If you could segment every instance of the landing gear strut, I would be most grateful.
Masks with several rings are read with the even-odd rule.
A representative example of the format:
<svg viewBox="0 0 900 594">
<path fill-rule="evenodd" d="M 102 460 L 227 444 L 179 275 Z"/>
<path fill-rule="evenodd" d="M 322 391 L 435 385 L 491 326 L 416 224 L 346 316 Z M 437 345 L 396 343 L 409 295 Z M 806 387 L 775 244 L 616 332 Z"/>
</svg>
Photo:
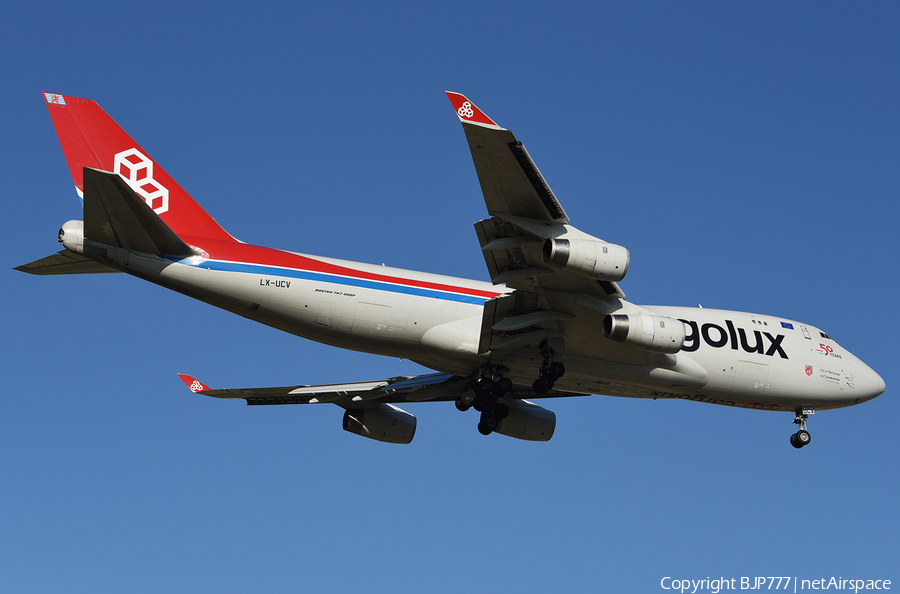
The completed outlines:
<svg viewBox="0 0 900 594">
<path fill-rule="evenodd" d="M 799 431 L 791 435 L 790 440 L 791 445 L 798 449 L 803 447 L 809 444 L 811 440 L 811 435 L 807 430 L 806 423 L 810 414 L 815 414 L 815 410 L 810 408 L 805 408 L 796 410 L 796 416 L 793 423 L 799 425 Z"/>
</svg>

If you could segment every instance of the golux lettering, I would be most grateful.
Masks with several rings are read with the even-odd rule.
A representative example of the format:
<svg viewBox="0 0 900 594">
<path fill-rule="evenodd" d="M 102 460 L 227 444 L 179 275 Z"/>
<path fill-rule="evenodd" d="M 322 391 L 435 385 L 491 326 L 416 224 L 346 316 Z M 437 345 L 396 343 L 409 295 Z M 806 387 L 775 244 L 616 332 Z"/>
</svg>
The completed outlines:
<svg viewBox="0 0 900 594">
<path fill-rule="evenodd" d="M 789 359 L 781 344 L 785 336 L 780 334 L 774 336 L 767 332 L 753 331 L 752 338 L 748 338 L 747 333 L 743 328 L 736 328 L 733 322 L 729 320 L 724 321 L 727 329 L 713 323 L 705 323 L 701 325 L 694 321 L 679 319 L 686 324 L 686 335 L 683 350 L 689 352 L 699 350 L 701 340 L 713 348 L 722 348 L 728 346 L 733 350 L 741 349 L 746 352 L 773 356 L 777 353 L 783 359 Z M 768 342 L 768 347 L 764 343 L 764 337 Z"/>
</svg>

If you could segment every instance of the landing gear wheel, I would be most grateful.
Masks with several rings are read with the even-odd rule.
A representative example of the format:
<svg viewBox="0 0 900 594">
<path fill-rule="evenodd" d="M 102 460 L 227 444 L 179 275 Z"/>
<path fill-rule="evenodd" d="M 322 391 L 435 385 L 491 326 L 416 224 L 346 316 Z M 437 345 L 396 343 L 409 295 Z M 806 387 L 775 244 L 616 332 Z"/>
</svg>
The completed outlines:
<svg viewBox="0 0 900 594">
<path fill-rule="evenodd" d="M 493 412 L 485 412 L 481 414 L 479 425 L 479 432 L 482 426 L 492 432 L 497 430 L 501 422 L 502 418 L 492 411 Z"/>
<path fill-rule="evenodd" d="M 493 414 L 497 419 L 501 420 L 506 418 L 509 414 L 509 408 L 507 404 L 499 403 L 494 407 Z"/>
<path fill-rule="evenodd" d="M 505 377 L 500 377 L 494 384 L 491 392 L 494 397 L 500 398 L 504 396 L 510 392 L 513 387 L 513 383 L 509 378 Z"/>
<path fill-rule="evenodd" d="M 483 377 L 476 382 L 475 389 L 476 394 L 480 396 L 485 396 L 489 395 L 494 385 L 493 380 L 488 377 Z"/>
<path fill-rule="evenodd" d="M 552 390 L 554 383 L 552 379 L 547 376 L 543 375 L 533 382 L 532 388 L 536 395 L 543 395 Z"/>
<path fill-rule="evenodd" d="M 479 422 L 477 427 L 480 434 L 487 436 L 491 433 L 492 433 L 492 429 L 487 426 L 485 422 L 481 421 L 482 422 Z"/>
<path fill-rule="evenodd" d="M 564 375 L 566 370 L 564 365 L 560 362 L 554 362 L 549 365 L 548 370 L 548 375 L 554 380 L 558 379 Z"/>
<path fill-rule="evenodd" d="M 471 408 L 474 400 L 474 395 L 470 393 L 464 394 L 458 397 L 455 402 L 456 408 L 461 412 L 465 412 Z"/>
<path fill-rule="evenodd" d="M 796 448 L 801 448 L 809 444 L 811 440 L 811 436 L 809 432 L 805 430 L 800 430 L 792 436 L 792 444 Z"/>
</svg>

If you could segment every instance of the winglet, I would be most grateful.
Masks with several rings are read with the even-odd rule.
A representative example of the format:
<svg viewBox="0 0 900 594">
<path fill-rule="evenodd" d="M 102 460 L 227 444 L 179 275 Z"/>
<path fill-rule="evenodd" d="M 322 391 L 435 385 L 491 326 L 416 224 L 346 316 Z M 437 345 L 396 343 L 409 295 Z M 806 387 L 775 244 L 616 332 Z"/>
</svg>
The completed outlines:
<svg viewBox="0 0 900 594">
<path fill-rule="evenodd" d="M 448 98 L 456 111 L 459 118 L 462 122 L 478 124 L 502 129 L 482 111 L 463 95 L 455 92 L 446 91 Z"/>
<path fill-rule="evenodd" d="M 184 382 L 193 393 L 199 393 L 205 391 L 211 390 L 211 388 L 202 383 L 198 380 L 188 375 L 179 373 L 178 375 L 180 379 Z"/>
</svg>

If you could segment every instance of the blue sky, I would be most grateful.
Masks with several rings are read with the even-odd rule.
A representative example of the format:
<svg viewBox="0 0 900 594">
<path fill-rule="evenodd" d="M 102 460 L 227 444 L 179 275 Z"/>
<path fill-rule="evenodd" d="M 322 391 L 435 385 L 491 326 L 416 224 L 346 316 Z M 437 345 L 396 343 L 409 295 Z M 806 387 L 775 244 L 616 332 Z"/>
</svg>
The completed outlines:
<svg viewBox="0 0 900 594">
<path fill-rule="evenodd" d="M 1 150 L 8 244 L 2 255 L 4 393 L 0 427 L 0 590 L 14 592 L 271 591 L 275 592 L 660 591 L 660 578 L 781 576 L 898 579 L 898 378 L 893 352 L 897 272 L 900 9 L 893 3 L 441 3 L 258 3 L 251 5 L 50 2 L 5 4 L 0 10 L 0 47 L 3 57 Z M 559 415 L 556 436 L 545 445 L 477 434 L 475 413 L 461 414 L 450 403 L 408 406 L 420 421 L 410 446 L 380 444 L 340 431 L 341 411 L 333 406 L 253 407 L 190 395 L 175 373 L 191 373 L 215 387 L 338 382 L 421 372 L 409 362 L 338 350 L 285 335 L 124 275 L 37 278 L 11 268 L 57 251 L 56 231 L 81 211 L 40 91 L 94 98 L 230 232 L 244 241 L 310 253 L 487 280 L 472 223 L 486 214 L 465 137 L 443 91 L 461 91 L 524 142 L 577 227 L 631 249 L 631 267 L 622 287 L 632 302 L 725 308 L 766 313 L 819 325 L 882 375 L 889 389 L 875 401 L 811 418 L 812 445 L 799 452 L 789 446 L 792 416 L 688 403 L 594 397 L 548 404 Z"/>
</svg>

